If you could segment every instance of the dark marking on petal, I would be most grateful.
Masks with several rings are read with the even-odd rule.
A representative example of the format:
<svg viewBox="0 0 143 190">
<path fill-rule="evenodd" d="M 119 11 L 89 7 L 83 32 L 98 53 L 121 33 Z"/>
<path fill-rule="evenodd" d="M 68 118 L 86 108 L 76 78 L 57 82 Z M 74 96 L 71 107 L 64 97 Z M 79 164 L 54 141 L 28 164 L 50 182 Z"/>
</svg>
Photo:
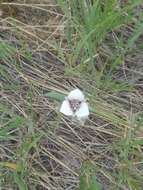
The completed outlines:
<svg viewBox="0 0 143 190">
<path fill-rule="evenodd" d="M 75 99 L 70 100 L 72 99 L 68 100 L 69 102 L 69 104 L 73 112 L 75 112 L 79 109 L 82 102 L 82 101 Z"/>
</svg>

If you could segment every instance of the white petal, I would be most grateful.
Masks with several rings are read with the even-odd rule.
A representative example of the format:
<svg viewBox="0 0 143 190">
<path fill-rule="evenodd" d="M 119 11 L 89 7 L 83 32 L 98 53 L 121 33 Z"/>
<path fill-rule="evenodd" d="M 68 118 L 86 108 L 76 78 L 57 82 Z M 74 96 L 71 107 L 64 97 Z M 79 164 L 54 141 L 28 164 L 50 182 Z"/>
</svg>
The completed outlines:
<svg viewBox="0 0 143 190">
<path fill-rule="evenodd" d="M 83 101 L 84 100 L 84 96 L 82 92 L 83 91 L 78 90 L 80 89 L 76 89 L 74 90 L 73 90 L 69 93 L 68 98 L 69 99 L 75 99 Z"/>
<path fill-rule="evenodd" d="M 68 100 L 64 100 L 60 108 L 60 112 L 68 116 L 72 116 L 73 114 L 72 110 L 71 110 Z"/>
<path fill-rule="evenodd" d="M 79 110 L 76 111 L 76 115 L 78 119 L 79 117 L 79 119 L 83 117 L 86 117 L 84 118 L 88 117 L 89 113 L 89 111 L 88 104 L 85 102 L 83 102 L 80 107 Z"/>
</svg>

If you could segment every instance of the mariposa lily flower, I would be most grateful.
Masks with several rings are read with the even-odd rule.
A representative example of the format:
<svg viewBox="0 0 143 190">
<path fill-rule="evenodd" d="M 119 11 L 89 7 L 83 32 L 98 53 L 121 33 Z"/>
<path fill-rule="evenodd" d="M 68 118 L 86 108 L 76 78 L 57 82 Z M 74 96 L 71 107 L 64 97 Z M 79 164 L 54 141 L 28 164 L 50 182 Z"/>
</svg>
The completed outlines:
<svg viewBox="0 0 143 190">
<path fill-rule="evenodd" d="M 68 95 L 62 103 L 60 108 L 60 112 L 64 114 L 65 115 L 75 117 L 79 120 L 83 120 L 87 119 L 89 114 L 89 110 L 88 105 L 85 99 L 84 95 L 81 90 L 77 89 L 73 90 L 68 94 Z"/>
</svg>

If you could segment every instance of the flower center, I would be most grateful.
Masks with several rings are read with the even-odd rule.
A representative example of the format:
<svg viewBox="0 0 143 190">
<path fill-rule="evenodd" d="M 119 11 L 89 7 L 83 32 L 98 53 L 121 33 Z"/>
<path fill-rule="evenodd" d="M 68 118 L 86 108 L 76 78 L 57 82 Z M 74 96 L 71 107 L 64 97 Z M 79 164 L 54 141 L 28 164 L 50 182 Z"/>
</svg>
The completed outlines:
<svg viewBox="0 0 143 190">
<path fill-rule="evenodd" d="M 79 109 L 82 102 L 82 101 L 75 99 L 71 99 L 73 100 L 68 100 L 69 102 L 70 108 L 71 108 L 73 112 L 75 112 Z"/>
</svg>

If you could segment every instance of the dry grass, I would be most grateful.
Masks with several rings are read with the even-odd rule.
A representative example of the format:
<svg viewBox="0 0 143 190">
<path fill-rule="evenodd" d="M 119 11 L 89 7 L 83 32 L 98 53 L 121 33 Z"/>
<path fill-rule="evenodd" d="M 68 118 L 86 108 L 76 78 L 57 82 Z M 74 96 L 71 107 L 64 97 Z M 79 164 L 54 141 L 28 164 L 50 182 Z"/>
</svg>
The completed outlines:
<svg viewBox="0 0 143 190">
<path fill-rule="evenodd" d="M 84 166 L 87 163 L 91 165 L 98 182 L 104 190 L 143 190 L 143 184 L 142 148 L 143 140 L 143 102 L 142 79 L 143 71 L 142 44 L 134 43 L 134 52 L 130 52 L 125 55 L 124 63 L 120 65 L 117 72 L 114 72 L 113 78 L 116 83 L 109 82 L 96 81 L 90 70 L 88 74 L 86 64 L 90 59 L 85 59 L 83 65 L 77 63 L 77 66 L 72 65 L 72 52 L 68 45 L 66 35 L 65 28 L 67 20 L 61 10 L 54 1 L 40 0 L 21 1 L 3 2 L 1 7 L 2 11 L 2 16 L 0 20 L 0 85 L 0 161 L 0 185 L 2 189 L 39 190 L 47 189 L 50 190 L 76 190 L 79 186 L 79 177 Z M 65 95 L 75 87 L 82 88 L 89 100 L 91 112 L 90 117 L 84 126 L 81 126 L 60 114 L 58 110 L 60 105 L 60 98 L 61 94 Z M 108 57 L 110 57 L 110 52 L 107 46 L 108 42 L 108 36 L 106 41 L 101 44 L 95 57 L 100 65 Z M 109 36 L 115 40 L 117 36 L 116 31 Z M 118 86 L 119 81 L 126 81 L 127 85 L 122 84 Z M 57 96 L 48 97 L 51 92 Z M 122 32 L 128 34 L 129 28 Z M 76 42 L 76 34 L 72 37 Z M 86 69 L 87 75 L 83 77 Z M 87 176 L 85 182 L 89 176 L 87 171 Z"/>
</svg>

